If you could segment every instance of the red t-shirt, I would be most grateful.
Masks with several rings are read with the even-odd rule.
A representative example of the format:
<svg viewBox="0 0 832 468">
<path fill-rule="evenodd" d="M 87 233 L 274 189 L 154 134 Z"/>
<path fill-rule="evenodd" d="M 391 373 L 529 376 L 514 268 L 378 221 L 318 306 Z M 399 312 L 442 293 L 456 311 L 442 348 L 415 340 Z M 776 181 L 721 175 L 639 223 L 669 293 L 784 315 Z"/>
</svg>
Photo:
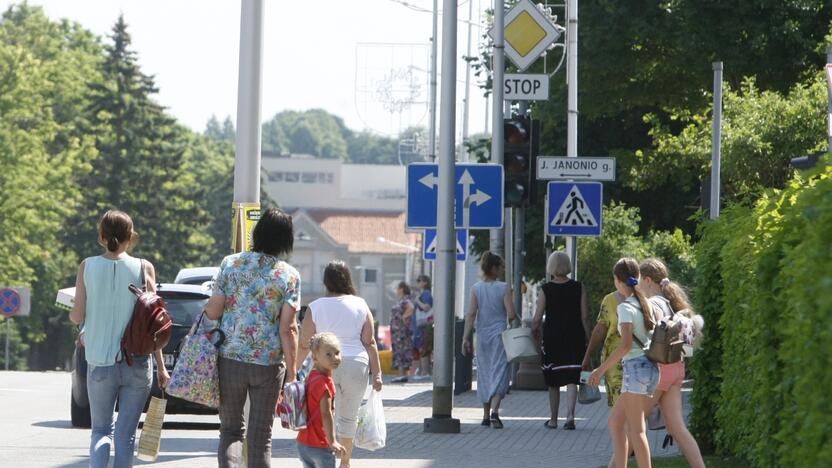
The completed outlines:
<svg viewBox="0 0 832 468">
<path fill-rule="evenodd" d="M 300 431 L 297 437 L 297 442 L 308 446 L 322 448 L 327 448 L 331 445 L 327 440 L 324 430 L 320 405 L 320 401 L 324 394 L 328 393 L 331 399 L 334 411 L 335 388 L 333 378 L 313 369 L 310 373 L 306 380 L 305 387 L 306 395 L 305 399 L 308 413 L 307 428 Z"/>
</svg>

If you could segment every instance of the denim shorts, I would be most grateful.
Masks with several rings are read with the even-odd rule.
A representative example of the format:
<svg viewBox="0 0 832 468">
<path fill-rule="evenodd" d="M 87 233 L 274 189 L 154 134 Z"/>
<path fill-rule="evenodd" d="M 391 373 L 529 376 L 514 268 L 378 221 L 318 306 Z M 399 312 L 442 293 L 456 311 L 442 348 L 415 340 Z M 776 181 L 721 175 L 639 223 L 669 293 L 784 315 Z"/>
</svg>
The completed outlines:
<svg viewBox="0 0 832 468">
<path fill-rule="evenodd" d="M 652 396 L 658 384 L 660 375 L 657 365 L 644 356 L 629 359 L 622 361 L 623 374 L 622 393 L 630 393 L 649 396 Z"/>
</svg>

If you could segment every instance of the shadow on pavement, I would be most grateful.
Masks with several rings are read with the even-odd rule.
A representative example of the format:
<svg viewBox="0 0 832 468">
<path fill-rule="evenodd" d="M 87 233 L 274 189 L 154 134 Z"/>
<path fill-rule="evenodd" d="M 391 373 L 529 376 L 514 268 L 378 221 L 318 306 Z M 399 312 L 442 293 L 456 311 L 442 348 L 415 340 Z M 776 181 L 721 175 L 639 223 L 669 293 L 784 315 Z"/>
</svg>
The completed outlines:
<svg viewBox="0 0 832 468">
<path fill-rule="evenodd" d="M 32 423 L 32 426 L 38 427 L 55 428 L 64 429 L 68 429 L 89 430 L 89 428 L 77 428 L 72 426 L 71 421 L 67 420 L 53 420 L 49 421 L 40 421 Z"/>
</svg>

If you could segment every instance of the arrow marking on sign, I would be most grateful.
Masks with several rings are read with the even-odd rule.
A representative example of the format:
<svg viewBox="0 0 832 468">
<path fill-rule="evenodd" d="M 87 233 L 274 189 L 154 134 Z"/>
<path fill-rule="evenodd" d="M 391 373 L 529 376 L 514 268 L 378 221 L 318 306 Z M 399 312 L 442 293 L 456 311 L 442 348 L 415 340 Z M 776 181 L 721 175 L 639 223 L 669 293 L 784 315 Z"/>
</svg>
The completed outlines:
<svg viewBox="0 0 832 468">
<path fill-rule="evenodd" d="M 469 197 L 470 205 L 474 205 L 475 204 L 480 206 L 492 198 L 491 196 L 484 192 L 478 189 L 475 194 L 474 194 Z"/>
<path fill-rule="evenodd" d="M 419 178 L 419 182 L 423 184 L 432 190 L 434 187 L 438 185 L 438 178 L 436 177 L 431 173 L 430 173 L 420 179 Z"/>
</svg>

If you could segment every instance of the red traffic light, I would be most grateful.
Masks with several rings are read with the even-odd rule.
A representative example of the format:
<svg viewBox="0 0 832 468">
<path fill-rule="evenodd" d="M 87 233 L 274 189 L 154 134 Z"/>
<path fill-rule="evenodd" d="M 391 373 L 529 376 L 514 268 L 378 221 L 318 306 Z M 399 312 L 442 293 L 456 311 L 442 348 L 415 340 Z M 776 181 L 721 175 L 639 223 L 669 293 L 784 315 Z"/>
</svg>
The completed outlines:
<svg viewBox="0 0 832 468">
<path fill-rule="evenodd" d="M 510 144 L 521 145 L 528 142 L 528 132 L 521 122 L 510 120 L 504 120 L 504 141 Z"/>
</svg>

